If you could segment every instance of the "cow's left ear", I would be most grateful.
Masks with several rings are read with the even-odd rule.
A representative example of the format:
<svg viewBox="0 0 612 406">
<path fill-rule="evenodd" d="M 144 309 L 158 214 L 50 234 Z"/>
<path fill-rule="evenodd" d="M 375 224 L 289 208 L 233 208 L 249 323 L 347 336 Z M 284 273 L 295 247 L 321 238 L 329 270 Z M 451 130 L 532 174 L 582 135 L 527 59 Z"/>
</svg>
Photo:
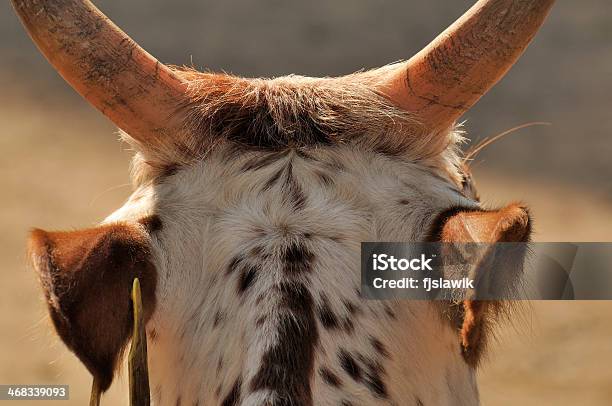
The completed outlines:
<svg viewBox="0 0 612 406">
<path fill-rule="evenodd" d="M 52 321 L 58 334 L 64 342 L 78 357 L 95 377 L 101 390 L 105 391 L 110 386 L 120 356 L 129 340 L 132 324 L 130 293 L 134 277 L 140 278 L 146 322 L 152 314 L 155 302 L 156 271 L 151 259 L 149 237 L 144 227 L 136 224 L 111 224 L 85 230 L 62 232 L 48 232 L 37 229 L 32 231 L 29 241 L 29 252 L 43 288 Z"/>
<path fill-rule="evenodd" d="M 527 208 L 518 204 L 511 204 L 501 209 L 495 210 L 481 210 L 455 209 L 445 215 L 440 229 L 439 242 L 480 242 L 485 243 L 508 242 L 525 242 L 529 240 L 531 232 L 531 220 Z"/>
<path fill-rule="evenodd" d="M 531 232 L 531 219 L 527 209 L 523 206 L 518 204 L 511 204 L 501 209 L 495 210 L 453 209 L 440 217 L 436 238 L 437 241 L 449 243 L 496 243 L 501 242 L 520 243 L 529 241 Z M 460 327 L 460 334 L 464 357 L 469 365 L 476 366 L 484 350 L 487 340 L 487 330 L 491 328 L 492 320 L 502 308 L 502 302 L 489 300 L 464 300 L 457 322 Z M 491 272 L 505 272 L 501 269 L 512 269 L 514 276 L 519 275 L 518 268 L 522 269 L 526 247 L 521 245 L 513 252 L 511 264 L 505 262 L 504 267 L 497 267 L 494 258 L 483 257 L 474 270 L 474 279 L 481 281 L 491 280 Z M 492 249 L 490 256 L 494 257 L 496 250 Z M 503 276 L 497 275 L 498 280 L 503 280 Z"/>
</svg>

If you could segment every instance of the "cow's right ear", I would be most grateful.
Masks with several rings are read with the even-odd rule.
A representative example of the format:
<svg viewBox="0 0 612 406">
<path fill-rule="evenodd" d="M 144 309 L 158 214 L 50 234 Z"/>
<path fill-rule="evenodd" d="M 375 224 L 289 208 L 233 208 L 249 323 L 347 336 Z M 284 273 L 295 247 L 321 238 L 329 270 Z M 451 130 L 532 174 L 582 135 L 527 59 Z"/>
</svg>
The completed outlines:
<svg viewBox="0 0 612 406">
<path fill-rule="evenodd" d="M 29 251 L 34 267 L 38 274 L 47 302 L 51 318 L 58 334 L 64 342 L 77 356 L 95 377 L 101 390 L 105 391 L 110 386 L 118 361 L 129 340 L 132 324 L 130 292 L 134 278 L 139 278 L 142 288 L 145 321 L 149 319 L 155 306 L 156 271 L 151 258 L 149 236 L 142 225 L 125 223 L 105 225 L 85 230 L 62 232 L 48 232 L 37 229 L 32 231 L 29 242 Z"/>
</svg>

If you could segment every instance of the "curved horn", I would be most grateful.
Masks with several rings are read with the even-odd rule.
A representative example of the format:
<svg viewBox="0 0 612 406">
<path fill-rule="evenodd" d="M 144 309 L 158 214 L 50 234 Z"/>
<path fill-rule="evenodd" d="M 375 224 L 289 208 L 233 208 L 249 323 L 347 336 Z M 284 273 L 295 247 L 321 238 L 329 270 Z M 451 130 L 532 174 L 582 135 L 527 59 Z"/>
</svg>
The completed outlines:
<svg viewBox="0 0 612 406">
<path fill-rule="evenodd" d="M 172 71 L 149 54 L 116 26 L 88 0 L 12 0 L 13 5 L 27 31 L 47 59 L 73 88 L 119 127 L 141 144 L 155 148 L 156 144 L 169 142 L 170 134 L 179 124 L 176 113 L 186 95 L 186 87 Z"/>
<path fill-rule="evenodd" d="M 381 91 L 400 107 L 415 114 L 428 130 L 439 131 L 446 130 L 466 111 L 472 106 L 492 87 L 499 81 L 525 50 L 548 14 L 554 0 L 480 0 L 461 17 L 427 46 L 405 63 L 398 64 L 398 68 L 390 71 L 383 77 Z"/>
</svg>

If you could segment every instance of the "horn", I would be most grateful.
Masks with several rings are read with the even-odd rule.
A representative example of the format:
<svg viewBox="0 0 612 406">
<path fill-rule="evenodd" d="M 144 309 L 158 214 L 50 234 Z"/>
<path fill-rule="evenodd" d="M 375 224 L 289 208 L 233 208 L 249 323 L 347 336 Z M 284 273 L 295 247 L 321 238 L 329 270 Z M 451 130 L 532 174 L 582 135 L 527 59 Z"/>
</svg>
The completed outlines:
<svg viewBox="0 0 612 406">
<path fill-rule="evenodd" d="M 398 64 L 396 68 L 388 70 L 382 76 L 379 90 L 395 104 L 407 111 L 412 112 L 428 131 L 445 131 L 465 112 L 472 106 L 492 87 L 498 82 L 522 54 L 547 16 L 554 0 L 480 0 L 454 23 L 422 50 L 406 62 Z"/>
<path fill-rule="evenodd" d="M 173 142 L 171 138 L 180 127 L 181 122 L 177 114 L 186 97 L 186 85 L 166 66 L 150 55 L 115 25 L 88 0 L 12 0 L 13 6 L 29 34 L 40 50 L 65 80 L 82 96 L 143 146 L 151 148 L 160 148 L 159 144 Z"/>
</svg>

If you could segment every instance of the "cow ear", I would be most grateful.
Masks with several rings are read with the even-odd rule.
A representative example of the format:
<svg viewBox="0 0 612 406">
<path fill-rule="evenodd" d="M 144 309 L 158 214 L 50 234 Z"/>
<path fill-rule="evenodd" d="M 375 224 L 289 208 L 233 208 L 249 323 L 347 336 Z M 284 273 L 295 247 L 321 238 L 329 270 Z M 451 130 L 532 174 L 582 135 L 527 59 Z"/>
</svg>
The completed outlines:
<svg viewBox="0 0 612 406">
<path fill-rule="evenodd" d="M 443 221 L 439 241 L 444 242 L 478 242 L 485 243 L 508 242 L 527 242 L 531 232 L 531 222 L 529 214 L 526 208 L 517 204 L 512 204 L 501 209 L 489 211 L 481 210 L 470 210 L 454 209 L 453 213 L 448 213 Z"/>
<path fill-rule="evenodd" d="M 454 209 L 444 215 L 441 221 L 441 226 L 438 230 L 438 241 L 449 243 L 487 243 L 510 242 L 517 243 L 529 241 L 531 232 L 531 221 L 527 208 L 518 204 L 512 204 L 501 209 L 488 211 L 468 209 Z M 488 331 L 503 308 L 504 302 L 488 300 L 464 300 L 460 310 L 454 315 L 455 321 L 459 328 L 464 357 L 468 363 L 473 366 L 477 365 L 486 346 Z M 478 281 L 476 288 L 477 293 L 481 285 L 486 286 L 486 281 L 492 280 L 492 272 L 504 272 L 510 268 L 510 275 L 493 275 L 502 283 L 515 281 L 515 276 L 519 273 L 517 269 L 522 268 L 525 252 L 525 246 L 518 246 L 513 251 L 512 260 L 499 267 L 494 257 L 496 250 L 492 250 L 480 260 L 473 271 L 473 278 Z"/>
<path fill-rule="evenodd" d="M 59 336 L 95 377 L 102 391 L 106 390 L 111 384 L 116 366 L 129 339 L 132 325 L 130 291 L 134 277 L 140 278 L 146 320 L 150 319 L 155 303 L 156 270 L 151 260 L 149 238 L 143 226 L 130 224 L 112 224 L 84 230 L 63 232 L 48 232 L 37 229 L 32 231 L 29 241 L 29 252 L 43 289 L 52 321 Z"/>
</svg>

